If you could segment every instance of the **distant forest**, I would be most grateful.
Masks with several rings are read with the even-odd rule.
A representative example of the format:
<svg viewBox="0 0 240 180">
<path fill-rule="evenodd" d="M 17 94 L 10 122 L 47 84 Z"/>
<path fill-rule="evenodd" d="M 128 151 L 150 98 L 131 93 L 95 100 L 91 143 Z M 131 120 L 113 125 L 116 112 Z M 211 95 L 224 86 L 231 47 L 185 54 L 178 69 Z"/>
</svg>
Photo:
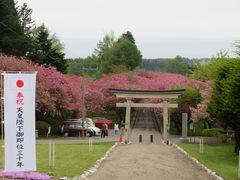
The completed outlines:
<svg viewBox="0 0 240 180">
<path fill-rule="evenodd" d="M 143 59 L 142 61 L 142 65 L 141 63 L 140 69 L 148 71 L 159 72 L 164 72 L 164 68 L 167 61 L 174 59 L 175 58 L 157 58 L 155 59 Z M 192 65 L 193 65 L 195 60 L 201 61 L 199 62 L 201 63 L 205 63 L 209 61 L 211 59 L 206 58 L 198 59 L 192 59 L 181 57 L 187 64 L 191 66 Z"/>
</svg>

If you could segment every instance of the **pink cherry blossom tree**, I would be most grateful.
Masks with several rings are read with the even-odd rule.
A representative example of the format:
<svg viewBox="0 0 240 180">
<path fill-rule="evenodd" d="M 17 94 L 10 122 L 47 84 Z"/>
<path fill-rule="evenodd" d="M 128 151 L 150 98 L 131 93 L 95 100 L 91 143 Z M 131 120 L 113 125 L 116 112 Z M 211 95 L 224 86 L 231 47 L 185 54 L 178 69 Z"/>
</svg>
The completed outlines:
<svg viewBox="0 0 240 180">
<path fill-rule="evenodd" d="M 208 82 L 203 82 L 198 80 L 190 79 L 182 75 L 166 73 L 141 72 L 137 74 L 131 73 L 125 73 L 109 75 L 106 75 L 97 80 L 88 79 L 78 76 L 66 75 L 59 72 L 53 67 L 49 67 L 47 68 L 43 65 L 40 66 L 26 59 L 18 59 L 15 57 L 8 57 L 0 54 L 0 69 L 3 71 L 37 71 L 36 104 L 36 109 L 39 115 L 40 119 L 44 120 L 51 116 L 57 115 L 61 117 L 63 109 L 67 110 L 77 117 L 81 116 L 83 109 L 83 103 L 82 84 L 84 81 L 85 101 L 85 106 L 87 111 L 105 110 L 114 109 L 117 101 L 124 101 L 123 99 L 117 100 L 115 96 L 110 92 L 109 88 L 123 89 L 150 90 L 162 90 L 171 89 L 175 86 L 186 88 L 200 89 L 200 93 L 204 99 L 203 103 L 194 108 L 192 106 L 191 111 L 194 118 L 197 111 L 200 118 L 199 112 L 206 113 L 205 105 L 208 102 L 211 90 L 210 86 Z M 151 99 L 150 102 L 157 103 L 163 101 L 160 99 Z M 158 108 L 157 112 L 162 113 Z M 133 101 L 139 101 L 138 99 Z"/>
</svg>

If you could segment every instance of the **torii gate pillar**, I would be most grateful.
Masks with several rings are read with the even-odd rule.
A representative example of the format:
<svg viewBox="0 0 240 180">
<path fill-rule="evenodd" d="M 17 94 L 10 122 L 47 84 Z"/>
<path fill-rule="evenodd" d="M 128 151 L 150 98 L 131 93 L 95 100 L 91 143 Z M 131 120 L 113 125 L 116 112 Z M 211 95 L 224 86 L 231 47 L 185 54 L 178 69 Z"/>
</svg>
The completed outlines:
<svg viewBox="0 0 240 180">
<path fill-rule="evenodd" d="M 126 111 L 125 120 L 126 126 L 125 124 L 126 132 L 124 134 L 125 137 L 124 138 L 125 142 L 129 142 L 130 127 L 130 123 L 131 109 L 131 102 L 132 104 L 131 98 L 127 98 Z"/>
<path fill-rule="evenodd" d="M 164 124 L 163 131 L 163 140 L 166 142 L 168 140 L 169 130 L 169 121 L 168 116 L 169 118 L 168 111 L 168 103 L 165 99 L 163 102 L 163 126 Z"/>
</svg>

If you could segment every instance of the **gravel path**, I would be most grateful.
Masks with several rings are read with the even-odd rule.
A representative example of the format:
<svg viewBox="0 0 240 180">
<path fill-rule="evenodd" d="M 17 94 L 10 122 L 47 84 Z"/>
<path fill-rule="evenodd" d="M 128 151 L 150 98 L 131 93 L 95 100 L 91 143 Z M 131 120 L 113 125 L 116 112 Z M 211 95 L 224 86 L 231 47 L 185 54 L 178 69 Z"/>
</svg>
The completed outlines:
<svg viewBox="0 0 240 180">
<path fill-rule="evenodd" d="M 125 145 L 120 145 L 114 149 L 108 158 L 104 161 L 96 172 L 88 177 L 88 180 L 194 180 L 212 180 L 216 179 L 209 175 L 203 170 L 175 148 L 176 147 L 160 144 L 156 144 L 144 143 L 142 144 L 138 143 L 133 144 Z"/>
</svg>

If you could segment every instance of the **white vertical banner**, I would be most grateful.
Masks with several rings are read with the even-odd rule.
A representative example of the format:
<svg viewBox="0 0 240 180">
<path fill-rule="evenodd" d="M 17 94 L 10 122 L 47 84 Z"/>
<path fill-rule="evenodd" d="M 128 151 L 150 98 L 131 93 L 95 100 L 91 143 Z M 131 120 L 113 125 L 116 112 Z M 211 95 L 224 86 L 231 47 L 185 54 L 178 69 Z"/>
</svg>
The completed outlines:
<svg viewBox="0 0 240 180">
<path fill-rule="evenodd" d="M 19 73 L 4 73 L 4 117 L 5 139 L 5 172 L 26 171 L 36 171 L 36 154 L 35 131 L 35 99 L 36 73 L 29 74 Z"/>
</svg>

